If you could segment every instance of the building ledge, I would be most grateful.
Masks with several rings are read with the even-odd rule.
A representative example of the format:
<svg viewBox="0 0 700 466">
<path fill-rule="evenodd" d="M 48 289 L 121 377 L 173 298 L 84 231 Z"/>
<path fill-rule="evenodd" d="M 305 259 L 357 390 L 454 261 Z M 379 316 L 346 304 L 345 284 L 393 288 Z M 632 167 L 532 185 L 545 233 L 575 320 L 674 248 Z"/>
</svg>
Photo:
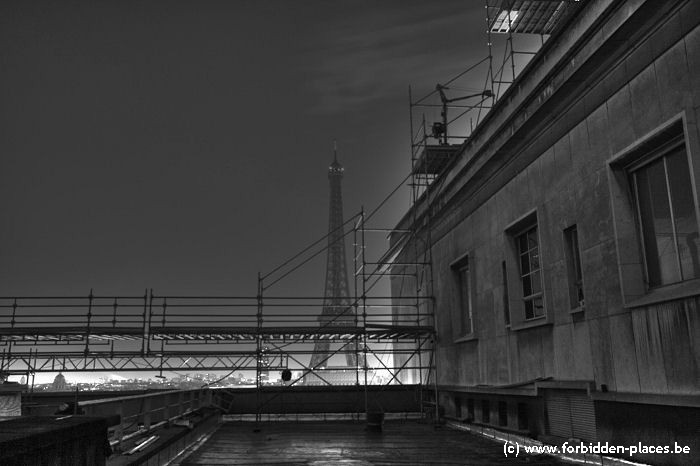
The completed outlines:
<svg viewBox="0 0 700 466">
<path fill-rule="evenodd" d="M 474 334 L 469 334 L 471 335 L 466 335 L 453 340 L 453 343 L 456 344 L 462 343 L 473 342 L 478 341 L 478 337 Z"/>
<path fill-rule="evenodd" d="M 551 326 L 554 324 L 548 320 L 546 316 L 541 316 L 541 317 L 519 322 L 511 322 L 511 330 L 515 331 L 519 331 L 528 329 L 533 328 L 547 326 Z"/>
<path fill-rule="evenodd" d="M 589 396 L 596 390 L 595 382 L 588 380 L 546 380 L 535 382 L 536 390 L 545 389 L 572 390 L 586 390 Z"/>
<path fill-rule="evenodd" d="M 624 308 L 636 308 L 690 297 L 700 295 L 700 279 L 694 279 L 650 290 L 647 294 L 639 298 L 630 301 L 625 304 Z"/>
<path fill-rule="evenodd" d="M 685 395 L 663 394 L 652 394 L 624 392 L 594 392 L 590 394 L 594 401 L 605 401 L 626 403 L 647 404 L 675 406 L 692 407 L 696 408 L 700 407 L 700 395 Z"/>
<path fill-rule="evenodd" d="M 509 388 L 505 387 L 475 386 L 470 387 L 449 385 L 439 385 L 439 391 L 446 391 L 458 393 L 480 395 L 497 395 L 516 396 L 533 397 L 537 396 L 534 386 L 522 386 Z"/>
</svg>

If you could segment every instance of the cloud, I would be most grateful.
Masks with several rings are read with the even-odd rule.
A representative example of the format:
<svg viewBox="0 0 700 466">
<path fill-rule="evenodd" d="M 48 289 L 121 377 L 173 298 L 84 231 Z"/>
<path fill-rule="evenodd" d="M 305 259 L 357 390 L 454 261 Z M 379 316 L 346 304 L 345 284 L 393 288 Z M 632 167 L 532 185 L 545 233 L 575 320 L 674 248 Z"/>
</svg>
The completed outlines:
<svg viewBox="0 0 700 466">
<path fill-rule="evenodd" d="M 364 22 L 355 17 L 347 19 L 326 32 L 324 39 L 326 57 L 309 84 L 319 97 L 317 105 L 312 110 L 317 113 L 328 113 L 343 112 L 375 103 L 390 96 L 406 95 L 408 84 L 433 86 L 441 80 L 446 80 L 457 71 L 469 65 L 466 51 L 470 48 L 464 39 L 470 32 L 470 25 L 484 20 L 468 14 L 465 8 L 441 8 L 437 11 L 427 11 L 430 5 L 423 3 L 420 9 L 415 5 L 404 10 L 396 8 L 372 12 L 372 19 Z M 486 56 L 485 36 L 484 45 L 476 44 L 477 51 Z"/>
</svg>

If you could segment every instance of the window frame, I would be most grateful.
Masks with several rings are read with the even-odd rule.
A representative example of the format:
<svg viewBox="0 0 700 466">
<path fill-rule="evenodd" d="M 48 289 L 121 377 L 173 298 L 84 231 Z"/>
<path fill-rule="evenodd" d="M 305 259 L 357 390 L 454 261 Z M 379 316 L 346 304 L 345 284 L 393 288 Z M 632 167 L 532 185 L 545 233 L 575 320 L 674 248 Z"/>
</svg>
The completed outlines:
<svg viewBox="0 0 700 466">
<path fill-rule="evenodd" d="M 505 227 L 504 234 L 504 244 L 506 252 L 506 273 L 508 304 L 510 323 L 509 329 L 513 331 L 523 330 L 529 328 L 552 324 L 552 313 L 548 312 L 547 283 L 545 275 L 545 263 L 546 250 L 543 254 L 541 235 L 541 227 L 538 217 L 537 209 L 533 209 Z M 536 235 L 538 247 L 540 282 L 541 286 L 542 314 L 526 319 L 526 307 L 523 298 L 523 284 L 521 278 L 521 269 L 519 249 L 517 243 L 517 236 L 531 229 L 536 226 Z M 518 279 L 508 280 L 508 277 L 517 277 Z"/>
<path fill-rule="evenodd" d="M 475 277 L 473 271 L 473 255 L 470 251 L 458 257 L 449 265 L 452 273 L 455 288 L 456 302 L 456 307 L 459 318 L 459 326 L 453 340 L 457 343 L 471 340 L 475 338 Z M 465 297 L 464 288 L 465 284 L 467 289 L 466 298 L 466 314 L 464 301 Z M 467 332 L 465 328 L 465 322 L 468 322 L 469 328 Z M 466 269 L 466 281 L 464 278 L 464 272 Z"/>
<path fill-rule="evenodd" d="M 544 304 L 544 296 L 543 275 L 540 252 L 541 248 L 541 242 L 539 238 L 539 227 L 537 222 L 526 226 L 517 233 L 512 234 L 518 256 L 518 261 L 519 279 L 521 286 L 521 297 L 525 310 L 525 320 L 530 321 L 542 318 L 546 315 Z M 529 243 L 530 234 L 534 229 L 534 236 L 537 242 L 534 248 L 529 248 L 524 251 L 521 248 L 522 243 L 521 238 L 525 237 L 525 241 Z M 537 314 L 535 310 L 537 308 L 532 304 L 533 315 L 528 318 L 528 303 L 534 303 L 539 298 L 541 298 L 542 304 L 542 314 Z M 533 270 L 532 265 L 532 257 L 531 252 L 536 249 L 538 260 L 537 268 Z M 528 260 L 528 271 L 524 273 L 522 265 L 523 256 L 527 256 Z M 533 293 L 534 287 L 534 281 L 532 277 L 538 275 L 539 291 Z M 526 278 L 530 280 L 531 293 L 526 296 Z"/>
<path fill-rule="evenodd" d="M 696 124 L 687 120 L 685 112 L 681 112 L 612 156 L 608 161 L 608 180 L 612 210 L 615 243 L 617 252 L 621 294 L 623 306 L 627 308 L 635 308 L 677 299 L 700 295 L 700 278 L 650 288 L 647 278 L 646 260 L 642 245 L 634 188 L 630 181 L 629 172 L 646 164 L 668 152 L 678 137 L 684 143 L 686 160 L 688 164 L 696 218 L 700 228 L 700 202 L 698 198 L 698 191 L 700 179 L 700 164 L 697 157 L 700 152 L 700 141 L 696 132 Z"/>
<path fill-rule="evenodd" d="M 503 305 L 504 319 L 504 323 L 506 328 L 511 328 L 511 316 L 508 285 L 508 280 L 507 263 L 504 259 L 501 263 L 501 277 L 503 290 L 502 293 Z"/>
<path fill-rule="evenodd" d="M 677 149 L 682 148 L 687 160 L 688 150 L 683 134 L 678 134 L 662 144 L 648 154 L 644 155 L 638 160 L 631 163 L 625 168 L 628 174 L 632 198 L 635 208 L 636 221 L 640 239 L 641 256 L 643 261 L 646 285 L 648 290 L 656 289 L 700 278 L 700 276 L 684 279 L 679 246 L 677 228 L 675 217 L 676 211 L 674 207 L 671 190 L 671 182 L 669 175 L 668 159 L 675 154 Z M 644 217 L 642 213 L 642 203 L 640 199 L 639 173 L 659 161 L 663 161 L 664 183 L 666 198 L 668 202 L 674 249 L 673 254 L 675 264 L 680 280 L 666 283 L 652 283 L 652 273 L 650 269 L 649 258 L 651 252 L 646 250 L 646 245 Z M 653 274 L 658 274 L 661 281 L 661 270 L 656 270 Z M 696 227 L 698 224 L 698 216 L 696 211 L 695 215 Z M 692 177 L 691 179 L 691 192 L 692 190 Z"/>
<path fill-rule="evenodd" d="M 568 289 L 569 295 L 570 313 L 581 312 L 585 310 L 585 295 L 583 273 L 580 244 L 577 224 L 573 224 L 563 230 L 564 242 L 565 249 L 564 253 L 567 272 Z M 583 298 L 579 300 L 579 291 Z"/>
</svg>

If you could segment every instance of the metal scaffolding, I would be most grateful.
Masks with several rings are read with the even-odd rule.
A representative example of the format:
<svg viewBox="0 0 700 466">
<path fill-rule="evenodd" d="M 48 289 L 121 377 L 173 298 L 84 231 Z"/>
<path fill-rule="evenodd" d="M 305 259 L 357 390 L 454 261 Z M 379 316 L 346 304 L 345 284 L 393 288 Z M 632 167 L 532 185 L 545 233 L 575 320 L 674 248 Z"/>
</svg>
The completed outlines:
<svg viewBox="0 0 700 466">
<path fill-rule="evenodd" d="M 414 304 L 402 306 L 402 315 L 413 315 L 412 321 L 397 321 L 391 296 L 373 293 L 380 279 L 389 274 L 391 264 L 386 261 L 370 261 L 367 255 L 366 236 L 389 230 L 367 229 L 365 213 L 361 212 L 345 222 L 352 226 L 345 235 L 353 238 L 354 270 L 351 303 L 358 319 L 338 325 L 331 318 L 319 322 L 318 316 L 324 305 L 324 296 L 272 296 L 273 286 L 326 250 L 322 239 L 268 274 L 259 276 L 257 296 L 160 296 L 148 289 L 142 296 L 99 296 L 92 292 L 82 297 L 0 297 L 0 373 L 32 376 L 39 372 L 149 371 L 255 371 L 255 386 L 262 387 L 273 382 L 272 374 L 289 370 L 292 376 L 286 385 L 342 384 L 363 385 L 400 385 L 405 383 L 404 373 L 410 370 L 430 371 L 425 355 L 431 351 L 434 333 L 431 316 L 420 303 L 421 297 L 413 297 Z M 340 372 L 329 364 L 311 364 L 311 357 L 319 340 L 337 349 L 328 352 L 327 359 L 352 355 L 357 365 Z"/>
<path fill-rule="evenodd" d="M 457 154 L 464 143 L 468 142 L 473 131 L 507 90 L 554 29 L 563 25 L 566 19 L 583 3 L 576 0 L 485 0 L 486 42 L 486 55 L 453 77 L 436 85 L 432 91 L 418 98 L 414 96 L 413 89 L 409 87 L 409 105 L 412 175 L 412 202 L 415 203 Z M 515 37 L 529 35 L 538 40 L 528 40 L 528 46 L 517 47 Z M 493 43 L 499 35 L 503 39 L 497 44 Z"/>
</svg>

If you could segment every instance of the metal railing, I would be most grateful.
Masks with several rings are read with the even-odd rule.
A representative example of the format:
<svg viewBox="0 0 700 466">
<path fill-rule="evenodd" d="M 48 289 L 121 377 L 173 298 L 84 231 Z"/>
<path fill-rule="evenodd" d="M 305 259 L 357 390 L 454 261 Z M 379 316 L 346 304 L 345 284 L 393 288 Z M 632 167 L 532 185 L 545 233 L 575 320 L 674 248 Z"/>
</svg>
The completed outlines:
<svg viewBox="0 0 700 466">
<path fill-rule="evenodd" d="M 79 402 L 77 412 L 84 415 L 109 418 L 118 415 L 120 419 L 118 424 L 110 427 L 110 444 L 114 446 L 135 436 L 144 434 L 169 422 L 173 422 L 203 407 L 208 407 L 212 405 L 212 392 L 208 389 L 198 389 L 194 390 L 176 390 L 145 394 Z"/>
<path fill-rule="evenodd" d="M 77 338 L 104 332 L 147 339 L 152 329 L 165 330 L 205 327 L 219 328 L 223 331 L 256 328 L 258 324 L 257 297 L 211 297 L 157 296 L 150 292 L 140 297 L 115 297 L 90 295 L 81 297 L 0 297 L 0 327 L 9 335 L 33 334 L 52 330 L 72 334 Z M 324 305 L 325 297 L 265 297 L 263 320 L 263 327 L 319 327 L 318 317 Z M 404 317 L 413 315 L 412 322 L 418 322 L 422 325 L 431 325 L 426 315 L 418 315 L 414 304 L 408 304 L 409 298 L 404 298 L 407 304 L 397 304 L 396 299 L 385 297 L 367 297 L 368 324 L 394 324 L 397 308 L 406 308 L 400 313 Z M 348 315 L 354 312 L 353 306 L 348 306 Z"/>
</svg>

